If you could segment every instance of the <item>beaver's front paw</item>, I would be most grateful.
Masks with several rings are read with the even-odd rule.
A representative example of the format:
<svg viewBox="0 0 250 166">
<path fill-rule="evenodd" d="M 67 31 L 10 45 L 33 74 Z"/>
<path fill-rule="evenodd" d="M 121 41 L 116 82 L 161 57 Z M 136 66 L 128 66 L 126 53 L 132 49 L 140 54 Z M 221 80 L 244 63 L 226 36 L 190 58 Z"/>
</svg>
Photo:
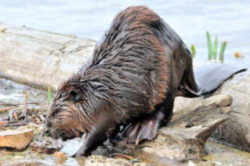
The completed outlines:
<svg viewBox="0 0 250 166">
<path fill-rule="evenodd" d="M 79 148 L 73 155 L 72 153 L 72 157 L 79 157 L 85 155 L 85 156 L 89 154 L 86 153 L 89 151 L 89 146 L 90 148 L 89 143 L 90 145 L 88 134 L 83 134 L 81 140 L 82 143 L 81 144 L 79 147 Z"/>
</svg>

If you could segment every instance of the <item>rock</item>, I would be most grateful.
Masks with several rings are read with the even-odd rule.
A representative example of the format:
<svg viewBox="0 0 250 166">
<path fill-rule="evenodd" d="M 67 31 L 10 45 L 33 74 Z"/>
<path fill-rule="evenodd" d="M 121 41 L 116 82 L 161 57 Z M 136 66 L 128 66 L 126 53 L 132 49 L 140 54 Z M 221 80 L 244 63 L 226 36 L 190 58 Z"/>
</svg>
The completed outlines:
<svg viewBox="0 0 250 166">
<path fill-rule="evenodd" d="M 24 149 L 29 145 L 33 138 L 33 131 L 29 129 L 25 129 L 27 130 L 11 130 L 1 131 L 0 134 L 0 147 L 4 147 L 11 148 L 19 150 L 23 150 Z"/>
<path fill-rule="evenodd" d="M 115 166 L 132 166 L 132 163 L 127 160 L 123 159 L 118 159 L 108 158 L 101 156 L 97 156 L 93 155 L 89 157 L 88 157 L 86 161 L 85 160 L 85 165 L 88 166 L 106 166 L 110 165 Z"/>
<path fill-rule="evenodd" d="M 66 157 L 65 153 L 61 152 L 56 152 L 54 153 L 54 157 L 55 157 L 58 164 L 63 164 L 67 159 L 67 155 Z"/>
<path fill-rule="evenodd" d="M 46 137 L 44 136 L 38 135 L 30 145 L 31 149 L 36 152 L 43 153 L 51 154 L 59 150 L 63 147 L 63 142 L 60 140 L 56 140 L 50 137 Z"/>
<path fill-rule="evenodd" d="M 47 104 L 47 92 L 37 89 L 31 87 L 26 85 L 20 84 L 10 80 L 5 79 L 0 77 L 0 106 L 5 105 L 10 108 L 14 106 L 19 106 L 24 105 L 25 99 L 25 94 L 27 94 L 27 102 L 28 106 L 30 104 L 34 105 L 37 104 L 43 104 L 43 105 Z M 1 110 L 0 113 L 2 112 Z"/>
</svg>

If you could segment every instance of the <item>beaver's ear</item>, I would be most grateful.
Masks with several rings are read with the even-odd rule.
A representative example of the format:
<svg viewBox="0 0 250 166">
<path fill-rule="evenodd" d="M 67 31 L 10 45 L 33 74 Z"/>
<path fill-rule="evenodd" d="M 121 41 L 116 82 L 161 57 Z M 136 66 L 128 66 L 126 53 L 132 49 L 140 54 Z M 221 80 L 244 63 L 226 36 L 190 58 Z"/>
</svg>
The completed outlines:
<svg viewBox="0 0 250 166">
<path fill-rule="evenodd" d="M 75 102 L 79 102 L 81 99 L 81 92 L 77 90 L 73 89 L 70 91 L 70 98 Z"/>
</svg>

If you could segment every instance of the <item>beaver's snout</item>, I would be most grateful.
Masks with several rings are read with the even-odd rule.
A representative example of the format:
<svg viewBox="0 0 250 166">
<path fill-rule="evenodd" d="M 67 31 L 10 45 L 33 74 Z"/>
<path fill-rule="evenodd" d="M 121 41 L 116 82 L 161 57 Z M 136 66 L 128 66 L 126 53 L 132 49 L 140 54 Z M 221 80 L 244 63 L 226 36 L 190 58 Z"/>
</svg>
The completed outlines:
<svg viewBox="0 0 250 166">
<path fill-rule="evenodd" d="M 52 127 L 52 123 L 48 120 L 46 122 L 46 128 L 48 128 Z"/>
<path fill-rule="evenodd" d="M 52 136 L 52 138 L 54 134 L 51 133 L 53 133 L 52 130 L 52 123 L 51 122 L 47 120 L 45 124 L 45 127 L 44 134 L 48 136 Z M 54 138 L 55 138 L 55 137 L 54 136 Z"/>
</svg>

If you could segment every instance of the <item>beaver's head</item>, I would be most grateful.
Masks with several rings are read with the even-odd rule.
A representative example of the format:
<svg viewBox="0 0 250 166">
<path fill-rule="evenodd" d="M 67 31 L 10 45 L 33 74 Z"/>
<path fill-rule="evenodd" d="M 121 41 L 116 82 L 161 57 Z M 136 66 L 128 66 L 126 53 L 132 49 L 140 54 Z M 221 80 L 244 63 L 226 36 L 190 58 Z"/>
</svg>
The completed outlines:
<svg viewBox="0 0 250 166">
<path fill-rule="evenodd" d="M 94 103 L 89 103 L 89 95 L 86 89 L 87 88 L 78 76 L 74 76 L 62 85 L 57 92 L 51 104 L 49 112 L 47 118 L 47 127 L 49 132 L 51 136 L 56 137 L 56 138 L 60 136 L 64 138 L 68 138 L 72 137 L 79 136 L 83 133 L 88 131 L 95 121 L 88 111 Z"/>
</svg>

